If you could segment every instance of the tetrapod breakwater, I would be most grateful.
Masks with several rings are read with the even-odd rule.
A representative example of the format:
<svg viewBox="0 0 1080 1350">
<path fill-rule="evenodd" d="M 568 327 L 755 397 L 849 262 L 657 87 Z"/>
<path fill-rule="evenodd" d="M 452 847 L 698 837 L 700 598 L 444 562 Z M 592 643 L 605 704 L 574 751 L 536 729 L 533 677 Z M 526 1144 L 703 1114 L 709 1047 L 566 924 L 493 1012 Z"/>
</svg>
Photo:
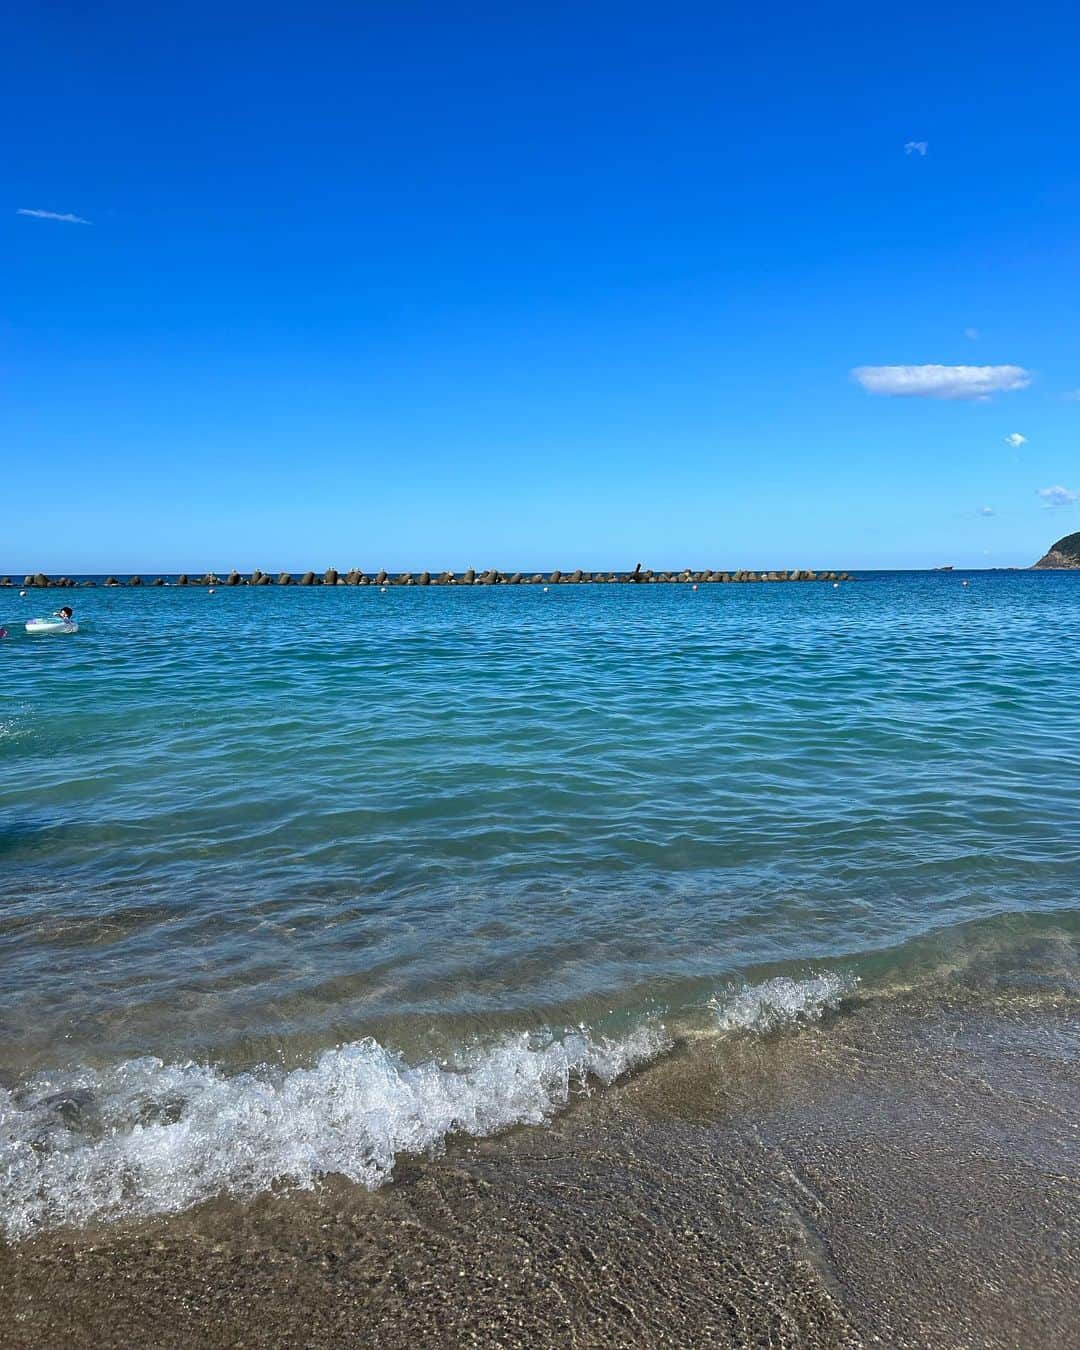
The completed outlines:
<svg viewBox="0 0 1080 1350">
<path fill-rule="evenodd" d="M 465 586 L 619 584 L 704 584 L 837 582 L 854 580 L 847 571 L 799 569 L 771 570 L 651 570 L 639 564 L 631 571 L 553 570 L 549 572 L 504 572 L 494 568 L 480 571 L 470 567 L 464 571 L 370 572 L 355 568 L 343 572 L 331 567 L 319 572 L 309 570 L 302 573 L 249 571 L 162 574 L 147 578 L 139 574 L 119 574 L 96 578 L 52 577 L 41 572 L 24 575 L 22 589 L 93 587 L 286 586 Z M 0 577 L 0 588 L 20 585 L 9 576 Z"/>
</svg>

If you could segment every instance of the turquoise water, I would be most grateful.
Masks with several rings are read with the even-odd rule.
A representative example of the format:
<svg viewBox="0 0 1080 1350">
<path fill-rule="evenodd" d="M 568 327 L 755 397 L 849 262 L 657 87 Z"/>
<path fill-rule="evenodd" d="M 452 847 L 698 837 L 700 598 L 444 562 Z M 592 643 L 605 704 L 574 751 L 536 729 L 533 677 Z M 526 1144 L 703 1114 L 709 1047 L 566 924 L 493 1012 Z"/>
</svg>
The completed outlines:
<svg viewBox="0 0 1080 1350">
<path fill-rule="evenodd" d="M 1080 722 L 1076 709 L 1080 574 L 975 574 L 866 574 L 852 584 L 509 588 L 99 590 L 72 592 L 82 630 L 72 637 L 25 637 L 22 622 L 60 599 L 4 592 L 0 732 L 0 1140 L 14 1185 L 8 1225 L 180 1207 L 218 1189 L 248 1189 L 337 1169 L 373 1185 L 388 1175 L 396 1151 L 426 1147 L 459 1128 L 482 1132 L 555 1110 L 582 1077 L 611 1078 L 723 1006 L 811 1016 L 855 984 L 885 979 L 897 947 L 968 924 L 1075 914 L 1080 880 Z M 264 1175 L 235 1162 L 252 1140 L 272 1158 Z M 263 1134 L 235 1136 L 236 1119 L 256 1116 Z"/>
</svg>

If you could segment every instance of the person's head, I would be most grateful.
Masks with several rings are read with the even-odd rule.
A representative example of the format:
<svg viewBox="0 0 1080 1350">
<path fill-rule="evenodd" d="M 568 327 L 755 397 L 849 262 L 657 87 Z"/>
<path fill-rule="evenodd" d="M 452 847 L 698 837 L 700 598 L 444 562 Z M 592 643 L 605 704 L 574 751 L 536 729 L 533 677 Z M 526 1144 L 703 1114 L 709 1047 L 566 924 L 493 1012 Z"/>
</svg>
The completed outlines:
<svg viewBox="0 0 1080 1350">
<path fill-rule="evenodd" d="M 60 616 L 66 620 L 70 620 L 73 615 L 73 609 L 69 606 L 62 606 L 58 612 Z"/>
</svg>

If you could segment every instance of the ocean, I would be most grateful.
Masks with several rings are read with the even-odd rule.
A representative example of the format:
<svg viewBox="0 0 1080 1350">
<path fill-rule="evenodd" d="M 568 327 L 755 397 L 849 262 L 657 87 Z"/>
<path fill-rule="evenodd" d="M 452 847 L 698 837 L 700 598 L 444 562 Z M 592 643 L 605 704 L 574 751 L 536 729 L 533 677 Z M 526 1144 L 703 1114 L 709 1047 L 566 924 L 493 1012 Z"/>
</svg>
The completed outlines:
<svg viewBox="0 0 1080 1350">
<path fill-rule="evenodd" d="M 595 1113 L 626 1084 L 664 1078 L 664 1111 L 679 1117 L 742 1055 L 785 1055 L 802 1042 L 835 1057 L 858 1012 L 915 996 L 927 1027 L 964 997 L 986 1007 L 1042 1007 L 1075 1029 L 1080 841 L 1080 722 L 1077 711 L 1080 573 L 860 573 L 851 584 L 394 588 L 148 588 L 0 594 L 9 639 L 0 642 L 0 1225 L 9 1242 L 181 1214 L 206 1203 L 258 1206 L 260 1197 L 381 1190 L 424 1160 L 480 1140 L 556 1139 L 583 1102 Z M 29 638 L 21 623 L 64 602 L 76 605 L 77 635 Z"/>
</svg>

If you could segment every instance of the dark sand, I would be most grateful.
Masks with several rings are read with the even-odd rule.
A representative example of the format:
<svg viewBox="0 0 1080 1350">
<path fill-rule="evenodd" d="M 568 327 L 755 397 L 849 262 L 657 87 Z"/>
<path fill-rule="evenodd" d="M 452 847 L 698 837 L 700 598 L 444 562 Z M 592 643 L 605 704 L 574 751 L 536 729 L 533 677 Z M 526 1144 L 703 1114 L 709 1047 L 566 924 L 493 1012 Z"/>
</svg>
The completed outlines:
<svg viewBox="0 0 1080 1350">
<path fill-rule="evenodd" d="M 74 1234 L 55 1232 L 0 1252 L 0 1342 L 5 1346 L 750 1346 L 1080 1347 L 1080 1146 L 1080 1063 L 1076 1006 L 1057 994 L 1005 990 L 859 999 L 820 1025 L 763 1039 L 695 1040 L 626 1083 L 578 1102 L 553 1125 L 455 1146 L 444 1160 L 400 1162 L 397 1184 L 373 1195 L 333 1181 L 316 1193 L 265 1197 L 251 1204 L 218 1203 L 179 1217 Z"/>
</svg>

